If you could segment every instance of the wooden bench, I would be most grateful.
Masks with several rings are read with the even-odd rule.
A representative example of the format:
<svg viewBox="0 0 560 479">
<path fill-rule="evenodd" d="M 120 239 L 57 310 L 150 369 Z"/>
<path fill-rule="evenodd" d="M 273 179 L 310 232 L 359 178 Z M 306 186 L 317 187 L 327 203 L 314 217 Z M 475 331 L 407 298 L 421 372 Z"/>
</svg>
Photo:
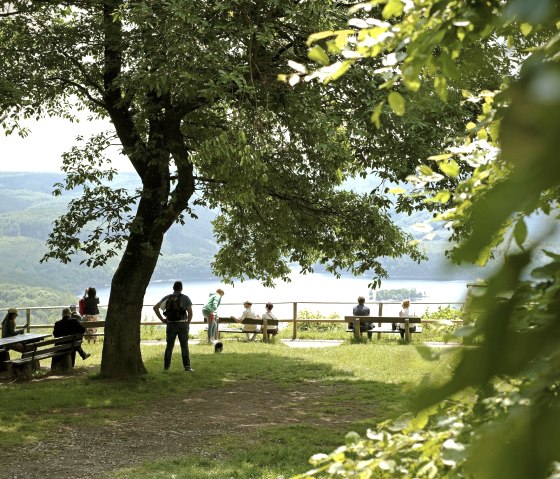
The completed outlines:
<svg viewBox="0 0 560 479">
<path fill-rule="evenodd" d="M 71 370 L 73 367 L 72 354 L 82 344 L 82 334 L 76 334 L 55 338 L 50 340 L 25 344 L 21 358 L 6 361 L 11 377 L 29 379 L 32 377 L 33 370 L 39 368 L 39 360 L 50 358 L 57 359 L 51 364 L 51 369 L 55 369 L 63 371 Z"/>
<path fill-rule="evenodd" d="M 219 334 L 224 333 L 251 334 L 263 334 L 263 341 L 268 341 L 270 335 L 277 335 L 279 321 L 271 319 L 259 319 L 245 318 L 242 323 L 238 323 L 232 317 L 226 316 L 228 317 L 219 317 Z M 239 328 L 222 328 L 222 324 L 240 324 L 261 326 L 257 331 L 250 331 L 246 332 Z M 268 326 L 275 326 L 276 330 L 268 330 Z M 205 328 L 206 332 L 207 328 Z"/>
<path fill-rule="evenodd" d="M 349 324 L 347 331 L 354 333 L 354 338 L 359 339 L 363 333 L 378 333 L 378 338 L 380 338 L 382 333 L 400 333 L 399 329 L 392 329 L 392 323 L 405 323 L 405 340 L 410 341 L 412 333 L 422 333 L 422 327 L 418 325 L 421 323 L 421 318 L 417 317 L 383 316 L 345 316 L 344 318 Z M 374 327 L 370 329 L 361 330 L 360 323 L 375 323 Z M 410 331 L 410 325 L 416 325 L 415 331 Z M 352 324 L 353 328 L 350 328 L 350 324 Z"/>
<path fill-rule="evenodd" d="M 82 326 L 87 329 L 104 328 L 105 326 L 105 322 L 104 320 L 94 321 L 86 321 L 82 319 L 82 320 L 79 321 Z M 88 338 L 92 339 L 96 337 L 100 337 L 104 336 L 104 332 L 98 332 L 90 334 L 84 333 L 84 340 L 88 340 Z"/>
</svg>

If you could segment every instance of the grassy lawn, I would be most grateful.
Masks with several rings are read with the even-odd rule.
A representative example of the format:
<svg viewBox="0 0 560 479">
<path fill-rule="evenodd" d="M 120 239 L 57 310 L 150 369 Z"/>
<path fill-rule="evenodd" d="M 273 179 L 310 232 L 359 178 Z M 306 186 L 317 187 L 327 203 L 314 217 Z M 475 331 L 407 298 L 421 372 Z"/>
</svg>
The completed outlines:
<svg viewBox="0 0 560 479">
<path fill-rule="evenodd" d="M 344 435 L 351 429 L 362 434 L 377 422 L 397 415 L 411 408 L 412 389 L 428 374 L 436 382 L 448 376 L 455 352 L 444 352 L 442 357 L 432 358 L 419 347 L 395 343 L 353 344 L 349 341 L 338 347 L 305 349 L 290 348 L 278 341 L 270 344 L 226 340 L 224 353 L 216 355 L 208 344 L 191 345 L 191 357 L 195 373 L 186 375 L 180 366 L 179 350 L 175 351 L 172 367 L 169 372 L 162 372 L 163 346 L 143 346 L 142 353 L 149 374 L 143 379 L 131 381 L 108 381 L 99 379 L 96 375 L 101 355 L 101 345 L 88 345 L 84 348 L 93 354 L 84 364 L 78 359 L 76 373 L 60 381 L 47 375 L 40 381 L 0 384 L 0 450 L 9 447 L 18 447 L 44 439 L 54 430 L 59 430 L 67 425 L 87 425 L 106 424 L 123 417 L 149 414 L 149 408 L 175 398 L 182 398 L 198 391 L 224 392 L 234 384 L 257 384 L 264 377 L 281 390 L 290 391 L 302 385 L 323 388 L 327 392 L 316 400 L 305 405 L 306 418 L 298 424 L 264 426 L 241 434 L 217 435 L 206 445 L 204 455 L 186 451 L 178 458 L 148 463 L 110 475 L 121 478 L 201 478 L 205 477 L 244 478 L 272 478 L 285 477 L 308 470 L 308 457 L 318 452 L 329 452 L 344 441 Z M 325 418 L 334 417 L 342 411 L 348 412 L 358 405 L 368 413 L 348 424 L 332 426 Z"/>
</svg>

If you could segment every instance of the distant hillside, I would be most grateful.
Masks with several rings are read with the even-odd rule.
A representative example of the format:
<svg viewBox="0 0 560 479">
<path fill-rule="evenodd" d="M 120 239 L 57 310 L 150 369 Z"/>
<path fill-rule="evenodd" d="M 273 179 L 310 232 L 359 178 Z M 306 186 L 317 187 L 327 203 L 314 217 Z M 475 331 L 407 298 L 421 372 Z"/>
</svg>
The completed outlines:
<svg viewBox="0 0 560 479">
<path fill-rule="evenodd" d="M 39 262 L 45 252 L 45 241 L 52 228 L 53 221 L 64 212 L 68 201 L 77 194 L 67 194 L 62 197 L 52 197 L 53 184 L 63 180 L 63 174 L 47 173 L 0 173 L 0 252 L 2 256 L 0 272 L 9 284 L 40 288 L 46 286 L 55 290 L 78 294 L 88 285 L 104 286 L 109 284 L 119 259 L 112 260 L 106 267 L 90 269 L 80 264 L 80 257 L 65 265 L 52 261 L 43 264 Z M 215 213 L 206 209 L 196 208 L 197 220 L 190 220 L 184 225 L 174 225 L 167 234 L 162 249 L 162 255 L 153 276 L 154 281 L 188 277 L 204 279 L 212 277 L 210 264 L 217 249 L 211 225 Z M 431 261 L 419 265 L 406 258 L 384 260 L 391 278 L 432 279 L 474 279 L 482 274 L 477 268 L 447 268 L 443 253 L 448 246 L 445 235 L 438 235 L 435 240 L 425 243 Z M 396 221 L 408 232 L 415 234 L 412 225 L 428 218 L 429 214 L 422 213 L 410 216 L 397 216 Z M 116 188 L 125 188 L 131 190 L 139 186 L 136 174 L 126 173 L 118 176 L 113 183 Z M 0 307 L 3 303 L 0 290 Z"/>
<path fill-rule="evenodd" d="M 63 174 L 45 173 L 10 173 L 0 173 L 0 250 L 3 259 L 0 263 L 0 274 L 11 283 L 37 287 L 50 285 L 60 290 L 81 291 L 87 285 L 108 286 L 119 260 L 112 260 L 104 267 L 92 269 L 80 264 L 81 257 L 74 258 L 67 266 L 54 261 L 40 264 L 40 260 L 46 252 L 45 242 L 52 229 L 53 221 L 66 211 L 67 202 L 77 194 L 67 194 L 62 197 L 52 197 L 53 184 L 63 180 Z M 167 280 L 180 277 L 211 278 L 210 263 L 217 249 L 210 222 L 216 216 L 213 212 L 199 208 L 195 210 L 200 220 L 190 221 L 184 226 L 174 225 L 168 233 L 163 245 L 162 254 L 153 276 L 153 280 Z M 133 189 L 139 185 L 135 174 L 120 174 L 114 182 L 115 188 Z"/>
</svg>

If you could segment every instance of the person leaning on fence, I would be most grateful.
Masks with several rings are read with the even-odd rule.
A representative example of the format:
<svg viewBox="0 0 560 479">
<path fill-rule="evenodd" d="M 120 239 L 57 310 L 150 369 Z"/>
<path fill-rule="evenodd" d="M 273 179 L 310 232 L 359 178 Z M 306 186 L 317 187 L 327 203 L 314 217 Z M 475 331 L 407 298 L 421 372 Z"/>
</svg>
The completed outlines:
<svg viewBox="0 0 560 479">
<path fill-rule="evenodd" d="M 410 306 L 410 302 L 408 299 L 403 301 L 401 305 L 401 309 L 399 313 L 399 316 L 403 317 L 407 317 L 411 315 L 409 310 Z M 398 324 L 398 329 L 402 340 L 405 336 L 405 330 L 406 325 L 404 322 Z M 411 332 L 415 332 L 416 330 L 416 326 L 410 326 L 409 324 L 409 331 Z"/>
<path fill-rule="evenodd" d="M 234 316 L 230 317 L 237 322 L 242 323 L 244 319 L 248 318 L 251 319 L 257 319 L 260 317 L 251 310 L 252 302 L 247 300 L 243 304 L 245 309 L 239 319 Z M 242 328 L 243 332 L 247 333 L 247 338 L 250 342 L 254 340 L 258 331 L 257 325 L 248 324 L 244 324 Z"/>
<path fill-rule="evenodd" d="M 64 308 L 62 311 L 62 318 L 54 323 L 53 333 L 53 337 L 58 338 L 60 337 L 78 334 L 84 334 L 85 330 L 84 326 L 76 319 L 72 317 L 71 308 Z M 83 360 L 87 359 L 91 355 L 84 352 L 80 345 L 76 350 L 71 353 L 73 367 L 75 363 L 75 353 L 78 352 Z M 53 356 L 51 368 L 52 367 L 56 368 L 56 365 L 60 363 L 59 358 Z"/>
<path fill-rule="evenodd" d="M 176 281 L 173 286 L 173 293 L 169 295 L 164 296 L 153 308 L 156 315 L 160 320 L 167 325 L 166 330 L 166 347 L 164 355 L 164 370 L 168 370 L 171 364 L 172 354 L 176 338 L 178 337 L 181 348 L 183 366 L 185 371 L 192 372 L 190 361 L 188 346 L 188 342 L 189 326 L 193 316 L 191 299 L 182 293 L 183 286 L 181 281 Z M 163 317 L 161 311 L 161 310 L 163 310 Z"/>
<path fill-rule="evenodd" d="M 215 293 L 210 293 L 207 303 L 203 306 L 202 311 L 203 316 L 208 325 L 207 331 L 208 343 L 214 341 L 218 341 L 219 329 L 219 318 L 216 312 L 220 304 L 222 298 L 224 294 L 223 290 L 218 288 Z"/>
<path fill-rule="evenodd" d="M 365 306 L 365 297 L 359 295 L 358 299 L 358 303 L 353 309 L 353 316 L 370 316 L 370 311 L 369 307 Z M 368 339 L 372 339 L 372 332 L 368 331 L 368 330 L 372 329 L 373 325 L 367 322 L 360 322 L 360 332 L 367 331 Z M 353 329 L 353 323 L 349 323 L 349 329 Z"/>
<path fill-rule="evenodd" d="M 99 308 L 98 310 L 99 299 L 96 295 L 96 290 L 93 286 L 85 289 L 84 300 L 84 313 L 83 320 L 92 322 L 95 321 L 99 321 Z M 97 336 L 94 335 L 97 333 L 97 328 L 86 328 L 84 337 L 88 342 L 93 341 L 94 345 L 97 341 Z"/>
</svg>

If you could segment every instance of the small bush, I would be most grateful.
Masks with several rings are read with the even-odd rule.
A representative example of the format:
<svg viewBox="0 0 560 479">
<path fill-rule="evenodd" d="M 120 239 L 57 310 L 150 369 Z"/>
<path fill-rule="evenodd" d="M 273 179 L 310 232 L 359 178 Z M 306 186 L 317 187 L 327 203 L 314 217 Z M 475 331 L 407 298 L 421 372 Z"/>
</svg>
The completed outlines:
<svg viewBox="0 0 560 479">
<path fill-rule="evenodd" d="M 307 310 L 302 310 L 298 313 L 297 334 L 298 339 L 340 339 L 344 338 L 344 334 L 346 327 L 345 323 L 334 322 L 341 319 L 337 312 L 326 316 L 319 312 L 314 312 Z M 292 332 L 292 327 L 286 327 L 279 331 L 279 338 L 291 338 Z M 331 320 L 332 322 L 315 322 L 306 320 L 322 320 L 326 321 Z"/>
<path fill-rule="evenodd" d="M 423 331 L 422 336 L 424 341 L 451 342 L 459 342 L 461 339 L 454 334 L 457 330 L 462 327 L 462 323 L 449 323 L 449 321 L 463 320 L 463 312 L 448 305 L 447 307 L 438 306 L 437 311 L 430 312 L 428 308 L 422 317 L 422 321 L 430 320 L 433 321 L 440 321 L 435 323 L 426 323 L 422 325 Z"/>
</svg>

